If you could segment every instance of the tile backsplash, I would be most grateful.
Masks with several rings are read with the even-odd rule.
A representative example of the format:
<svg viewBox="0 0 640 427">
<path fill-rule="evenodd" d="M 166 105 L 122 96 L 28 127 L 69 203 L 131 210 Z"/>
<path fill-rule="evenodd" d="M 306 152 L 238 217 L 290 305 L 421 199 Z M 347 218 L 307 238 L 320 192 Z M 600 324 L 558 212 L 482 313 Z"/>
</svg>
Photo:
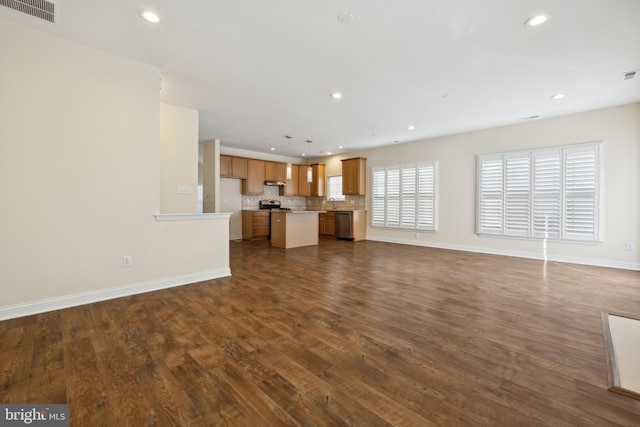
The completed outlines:
<svg viewBox="0 0 640 427">
<path fill-rule="evenodd" d="M 355 210 L 366 209 L 365 204 L 365 196 L 346 196 L 346 200 L 333 202 L 324 197 L 306 197 L 300 196 L 296 197 L 279 195 L 279 187 L 273 186 L 265 186 L 263 195 L 257 196 L 242 196 L 242 209 L 258 209 L 260 200 L 276 200 L 281 202 L 282 207 L 298 210 L 308 209 L 309 210 L 320 210 L 335 209 L 348 210 Z"/>
<path fill-rule="evenodd" d="M 280 201 L 282 207 L 301 210 L 306 208 L 305 205 L 305 197 L 279 196 L 279 187 L 275 186 L 264 186 L 264 194 L 257 196 L 242 196 L 242 209 L 258 209 L 260 200 L 275 200 Z"/>
</svg>

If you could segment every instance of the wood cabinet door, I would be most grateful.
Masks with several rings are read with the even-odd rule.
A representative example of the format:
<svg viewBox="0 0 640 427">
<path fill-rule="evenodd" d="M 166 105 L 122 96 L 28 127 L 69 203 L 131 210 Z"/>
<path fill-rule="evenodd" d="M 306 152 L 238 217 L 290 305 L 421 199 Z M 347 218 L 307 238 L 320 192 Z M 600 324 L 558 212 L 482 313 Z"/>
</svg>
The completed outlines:
<svg viewBox="0 0 640 427">
<path fill-rule="evenodd" d="M 276 181 L 284 181 L 286 177 L 286 164 L 278 162 L 265 161 L 265 180 Z"/>
<path fill-rule="evenodd" d="M 260 160 L 248 159 L 247 162 L 247 178 L 242 180 L 242 194 L 247 195 L 261 195 L 264 193 L 265 161 Z"/>
<path fill-rule="evenodd" d="M 298 182 L 299 182 L 299 165 L 292 165 L 292 177 L 289 181 L 285 179 L 285 186 L 279 188 L 279 194 L 282 196 L 298 196 L 299 194 Z"/>
<path fill-rule="evenodd" d="M 366 184 L 365 179 L 365 165 L 366 159 L 362 158 L 356 158 L 352 159 L 347 159 L 342 161 L 342 177 L 343 195 L 365 195 L 365 188 Z"/>
<path fill-rule="evenodd" d="M 231 157 L 231 171 L 233 178 L 247 179 L 248 166 L 248 162 L 246 158 L 236 157 Z"/>
<path fill-rule="evenodd" d="M 313 196 L 324 197 L 326 194 L 326 186 L 325 179 L 326 181 L 325 172 L 325 164 L 316 164 L 312 166 L 312 181 L 310 193 L 312 197 Z"/>
<path fill-rule="evenodd" d="M 311 196 L 310 188 L 311 190 L 311 184 L 307 182 L 307 166 L 300 165 L 298 169 L 298 196 Z"/>
<path fill-rule="evenodd" d="M 222 177 L 232 177 L 232 156 L 220 155 L 220 174 L 218 174 Z"/>
<path fill-rule="evenodd" d="M 325 219 L 325 233 L 326 235 L 335 236 L 335 216 L 333 215 L 327 215 Z"/>
<path fill-rule="evenodd" d="M 230 178 L 247 179 L 247 159 L 239 157 L 223 155 L 220 155 L 220 177 Z"/>
</svg>

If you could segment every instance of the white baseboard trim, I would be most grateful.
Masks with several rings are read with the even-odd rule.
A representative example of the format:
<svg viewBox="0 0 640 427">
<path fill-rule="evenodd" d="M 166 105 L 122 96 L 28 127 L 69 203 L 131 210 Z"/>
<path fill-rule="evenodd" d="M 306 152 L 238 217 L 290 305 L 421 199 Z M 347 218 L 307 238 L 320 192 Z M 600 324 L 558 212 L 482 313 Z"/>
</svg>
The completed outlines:
<svg viewBox="0 0 640 427">
<path fill-rule="evenodd" d="M 90 292 L 75 294 L 52 298 L 21 304 L 4 307 L 0 307 L 0 321 L 10 319 L 62 309 L 92 303 L 138 294 L 214 279 L 230 276 L 231 272 L 230 267 L 217 270 L 156 280 L 124 286 L 99 290 Z"/>
<path fill-rule="evenodd" d="M 545 260 L 542 254 L 518 251 L 508 251 L 495 249 L 443 244 L 429 242 L 389 238 L 373 236 L 367 236 L 367 240 L 383 242 L 436 248 L 496 255 L 534 259 L 541 260 Z M 571 257 L 558 255 L 550 255 L 545 259 L 550 261 L 566 263 L 587 265 L 630 270 L 640 271 L 640 264 L 636 263 L 630 263 L 617 261 L 575 257 Z"/>
<path fill-rule="evenodd" d="M 239 235 L 231 235 L 229 236 L 229 240 L 233 241 L 234 240 L 242 240 L 242 236 L 241 234 Z"/>
</svg>

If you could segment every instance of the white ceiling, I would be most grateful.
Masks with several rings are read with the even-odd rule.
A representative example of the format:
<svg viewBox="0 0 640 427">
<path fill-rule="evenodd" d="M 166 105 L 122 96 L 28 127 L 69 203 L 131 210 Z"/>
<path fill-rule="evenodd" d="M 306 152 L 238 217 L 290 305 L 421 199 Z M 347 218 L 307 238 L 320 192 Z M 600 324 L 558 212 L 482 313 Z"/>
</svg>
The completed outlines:
<svg viewBox="0 0 640 427">
<path fill-rule="evenodd" d="M 302 154 L 338 153 L 521 122 L 532 116 L 543 118 L 640 101 L 640 71 L 634 80 L 622 80 L 623 73 L 640 69 L 640 0 L 187 0 L 59 0 L 59 22 L 55 26 L 0 6 L 0 16 L 158 67 L 162 77 L 161 101 L 200 110 L 200 140 L 221 139 L 221 146 L 298 157 Z M 551 20 L 537 28 L 524 26 L 525 19 L 539 12 L 551 13 Z M 161 16 L 163 22 L 154 25 L 140 19 L 138 11 L 151 8 Z M 338 16 L 347 11 L 354 17 L 350 23 L 339 23 Z M 344 98 L 334 101 L 329 93 L 339 90 Z M 551 100 L 552 94 L 566 93 L 563 100 Z M 288 143 L 285 134 L 294 137 Z"/>
</svg>

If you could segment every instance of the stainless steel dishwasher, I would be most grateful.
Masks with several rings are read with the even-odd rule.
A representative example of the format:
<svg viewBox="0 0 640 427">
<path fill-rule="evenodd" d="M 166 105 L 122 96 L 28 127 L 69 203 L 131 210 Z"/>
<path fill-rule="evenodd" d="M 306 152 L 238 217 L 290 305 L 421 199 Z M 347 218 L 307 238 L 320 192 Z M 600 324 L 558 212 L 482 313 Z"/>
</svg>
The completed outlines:
<svg viewBox="0 0 640 427">
<path fill-rule="evenodd" d="M 352 216 L 353 212 L 349 211 L 335 211 L 335 234 L 338 239 L 353 239 L 352 226 Z"/>
</svg>

